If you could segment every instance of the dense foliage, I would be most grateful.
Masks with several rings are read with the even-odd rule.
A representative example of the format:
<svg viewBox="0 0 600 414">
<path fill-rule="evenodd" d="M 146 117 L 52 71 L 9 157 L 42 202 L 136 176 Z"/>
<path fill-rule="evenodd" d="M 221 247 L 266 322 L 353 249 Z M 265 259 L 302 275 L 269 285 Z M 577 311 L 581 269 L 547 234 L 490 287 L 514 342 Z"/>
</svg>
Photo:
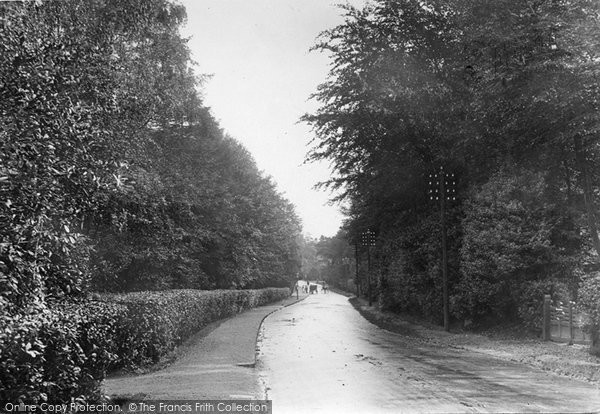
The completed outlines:
<svg viewBox="0 0 600 414">
<path fill-rule="evenodd" d="M 377 232 L 376 246 L 372 248 L 373 270 L 381 303 L 388 308 L 416 313 L 442 322 L 442 301 L 440 203 L 429 199 L 429 176 L 442 167 L 455 175 L 457 199 L 446 201 L 450 309 L 453 320 L 482 322 L 490 318 L 536 325 L 534 311 L 546 292 L 577 299 L 582 274 L 596 268 L 600 250 L 596 225 L 598 214 L 596 202 L 600 185 L 599 133 L 600 4 L 586 0 L 533 1 L 489 0 L 377 0 L 360 9 L 346 6 L 344 23 L 324 33 L 314 49 L 329 53 L 332 63 L 328 80 L 320 86 L 314 97 L 322 104 L 317 111 L 304 117 L 317 134 L 307 159 L 332 161 L 335 174 L 325 185 L 339 190 L 337 198 L 348 203 L 348 242 L 357 246 L 361 263 L 366 259 L 366 247 L 361 244 L 361 234 L 369 229 Z"/>
<path fill-rule="evenodd" d="M 64 303 L 43 311 L 12 316 L 2 315 L 0 329 L 0 400 L 18 402 L 69 401 L 73 398 L 99 399 L 99 385 L 105 375 L 107 370 L 117 359 L 115 352 L 115 339 L 117 324 L 123 314 L 123 309 L 116 305 L 108 305 L 96 303 Z"/>
<path fill-rule="evenodd" d="M 22 400 L 31 402 L 52 401 L 69 401 L 72 397 L 101 398 L 98 387 L 108 370 L 123 368 L 131 369 L 157 362 L 183 341 L 213 321 L 234 315 L 246 309 L 266 304 L 289 296 L 289 288 L 272 288 L 257 290 L 225 290 L 213 291 L 179 290 L 103 295 L 90 302 L 64 303 L 40 314 L 24 315 L 4 320 L 0 333 L 0 400 L 16 402 Z"/>
<path fill-rule="evenodd" d="M 198 91 L 203 78 L 194 74 L 190 53 L 178 30 L 185 19 L 184 7 L 166 0 L 68 0 L 0 2 L 0 302 L 3 372 L 15 373 L 16 382 L 25 378 L 19 372 L 31 364 L 29 388 L 17 388 L 23 398 L 54 398 L 60 400 L 89 395 L 87 381 L 96 382 L 109 357 L 87 349 L 80 334 L 84 326 L 94 326 L 95 315 L 71 316 L 70 300 L 84 301 L 90 291 L 127 291 L 181 288 L 214 289 L 259 288 L 267 286 L 289 286 L 301 267 L 297 244 L 301 226 L 292 205 L 280 195 L 273 182 L 259 171 L 249 153 L 234 139 L 225 135 L 204 105 Z M 96 347 L 103 348 L 103 335 L 88 340 Z M 4 351 L 17 356 L 6 360 Z"/>
<path fill-rule="evenodd" d="M 271 181 L 261 175 L 248 152 L 233 139 L 225 137 L 198 97 L 188 51 L 177 30 L 186 15 L 182 7 L 160 0 L 149 2 L 32 2 L 3 4 L 2 61 L 2 131 L 0 168 L 3 224 L 1 257 L 3 306 L 21 306 L 44 294 L 58 297 L 85 290 L 90 282 L 96 290 L 162 289 L 172 287 L 221 288 L 269 285 L 297 272 L 295 239 L 301 228 L 290 204 L 279 195 Z"/>
<path fill-rule="evenodd" d="M 134 368 L 157 362 L 185 340 L 212 322 L 232 316 L 247 309 L 263 305 L 286 298 L 290 295 L 290 289 L 286 288 L 270 288 L 255 290 L 221 290 L 205 291 L 188 289 L 148 292 L 135 292 L 124 294 L 104 294 L 99 297 L 100 303 L 109 308 L 117 306 L 123 310 L 117 320 L 112 344 L 116 358 L 111 364 L 111 368 Z"/>
</svg>

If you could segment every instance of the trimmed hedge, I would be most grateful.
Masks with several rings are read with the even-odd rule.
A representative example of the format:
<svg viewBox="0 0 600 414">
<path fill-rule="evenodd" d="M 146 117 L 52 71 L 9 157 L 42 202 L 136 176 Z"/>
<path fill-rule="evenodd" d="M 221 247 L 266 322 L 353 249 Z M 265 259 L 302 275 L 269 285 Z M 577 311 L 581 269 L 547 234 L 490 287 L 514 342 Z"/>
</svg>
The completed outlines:
<svg viewBox="0 0 600 414">
<path fill-rule="evenodd" d="M 290 292 L 288 288 L 269 288 L 258 290 L 224 290 L 218 291 L 176 290 L 153 292 L 138 292 L 126 294 L 97 295 L 90 301 L 75 303 L 58 303 L 30 314 L 0 316 L 0 401 L 38 403 L 43 401 L 66 402 L 73 400 L 94 401 L 100 398 L 99 387 L 108 370 L 120 368 L 133 368 L 157 362 L 180 343 L 210 323 L 248 309 L 288 297 Z"/>
<path fill-rule="evenodd" d="M 151 292 L 137 292 L 125 294 L 108 294 L 100 296 L 100 300 L 108 304 L 123 306 L 126 310 L 118 323 L 116 343 L 118 347 L 116 351 L 118 357 L 112 368 L 125 368 L 129 369 L 158 362 L 165 355 L 186 339 L 212 322 L 232 316 L 244 310 L 269 303 L 289 296 L 289 288 L 269 288 L 258 290 L 226 290 L 204 291 L 187 289 Z"/>
<path fill-rule="evenodd" d="M 1 317 L 0 329 L 0 401 L 39 403 L 45 401 L 64 402 L 80 398 L 91 400 L 99 399 L 99 385 L 105 375 L 107 368 L 117 360 L 114 350 L 117 323 L 123 311 L 116 305 L 101 303 L 59 303 L 50 308 L 43 308 L 34 313 Z"/>
</svg>

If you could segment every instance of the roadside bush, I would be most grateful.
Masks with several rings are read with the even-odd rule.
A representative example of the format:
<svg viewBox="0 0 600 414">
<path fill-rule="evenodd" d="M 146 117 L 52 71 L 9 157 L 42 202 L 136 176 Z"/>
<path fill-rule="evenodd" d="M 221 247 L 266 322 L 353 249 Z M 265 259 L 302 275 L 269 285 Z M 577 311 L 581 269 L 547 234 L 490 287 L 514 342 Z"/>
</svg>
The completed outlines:
<svg viewBox="0 0 600 414">
<path fill-rule="evenodd" d="M 545 294 L 551 295 L 552 299 L 556 301 L 566 301 L 570 300 L 568 289 L 564 282 L 553 280 L 542 280 L 538 281 L 530 281 L 523 283 L 517 295 L 518 311 L 518 316 L 524 326 L 541 333 L 543 321 L 543 298 Z"/>
<path fill-rule="evenodd" d="M 100 296 L 100 300 L 108 304 L 116 304 L 125 308 L 117 323 L 115 343 L 118 359 L 114 362 L 113 367 L 130 369 L 158 362 L 164 356 L 189 337 L 214 321 L 232 316 L 246 309 L 266 304 L 289 296 L 289 288 L 269 288 L 258 290 L 228 290 L 204 291 L 187 289 L 151 292 L 137 292 L 125 294 L 107 294 Z"/>
<path fill-rule="evenodd" d="M 442 285 L 439 244 L 440 237 L 439 228 L 439 216 L 435 214 L 424 214 L 417 220 L 400 224 L 394 229 L 389 229 L 383 247 L 385 264 L 382 271 L 380 303 L 383 309 L 395 312 L 407 313 L 423 317 L 432 322 L 442 323 Z M 454 235 L 451 230 L 448 234 L 448 247 L 450 252 L 455 249 Z M 457 272 L 454 269 L 458 266 L 454 261 L 455 254 L 450 254 L 449 267 L 451 275 Z"/>
<path fill-rule="evenodd" d="M 270 288 L 258 290 L 225 290 L 217 291 L 177 290 L 157 292 L 139 292 L 126 294 L 96 295 L 95 299 L 87 302 L 63 302 L 25 314 L 0 316 L 0 401 L 37 403 L 45 401 L 62 402 L 74 400 L 93 401 L 100 398 L 99 386 L 109 369 L 132 368 L 156 362 L 180 343 L 213 321 L 232 316 L 246 309 L 266 304 L 289 296 L 289 288 Z"/>
<path fill-rule="evenodd" d="M 440 288 L 434 275 L 437 268 L 435 264 L 430 268 L 420 267 L 415 264 L 417 256 L 406 250 L 398 251 L 397 259 L 393 260 L 388 269 L 386 276 L 382 281 L 380 302 L 382 309 L 422 316 L 435 321 L 436 314 L 435 309 L 441 309 L 441 301 Z"/>
<path fill-rule="evenodd" d="M 478 188 L 474 188 L 465 202 L 465 216 L 462 223 L 464 234 L 460 255 L 460 280 L 457 284 L 452 298 L 454 315 L 461 319 L 484 320 L 488 319 L 510 321 L 522 320 L 529 326 L 537 325 L 533 312 L 546 287 L 553 292 L 558 285 L 551 280 L 563 278 L 572 272 L 575 262 L 570 258 L 577 243 L 565 235 L 573 233 L 571 218 L 561 213 L 555 196 L 546 191 L 546 175 L 508 165 Z"/>
<path fill-rule="evenodd" d="M 98 398 L 98 387 L 105 375 L 106 370 L 116 358 L 114 341 L 117 316 L 121 313 L 118 305 L 91 303 L 59 303 L 35 313 L 7 316 L 2 316 L 0 332 L 0 400 L 16 402 L 68 401 L 72 399 L 87 400 Z"/>
</svg>

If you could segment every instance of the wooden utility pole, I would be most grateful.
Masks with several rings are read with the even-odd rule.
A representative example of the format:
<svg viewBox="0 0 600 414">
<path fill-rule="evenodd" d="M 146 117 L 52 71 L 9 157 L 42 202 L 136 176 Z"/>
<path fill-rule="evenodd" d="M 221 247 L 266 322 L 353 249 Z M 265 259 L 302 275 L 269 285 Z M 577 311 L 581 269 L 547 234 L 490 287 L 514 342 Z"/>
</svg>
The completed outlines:
<svg viewBox="0 0 600 414">
<path fill-rule="evenodd" d="M 443 313 L 444 329 L 449 332 L 449 305 L 448 282 L 447 244 L 447 232 L 445 216 L 445 195 L 440 198 L 441 223 L 442 235 L 442 252 L 443 296 Z M 445 178 L 443 175 L 440 181 L 440 191 L 443 196 L 445 193 Z"/>
<path fill-rule="evenodd" d="M 368 298 L 369 306 L 372 306 L 372 292 L 371 273 L 371 269 L 370 250 L 370 246 L 367 246 L 367 259 L 368 279 Z"/>
<path fill-rule="evenodd" d="M 439 172 L 429 175 L 429 190 L 430 200 L 440 202 L 441 241 L 442 253 L 442 269 L 443 301 L 443 316 L 444 330 L 450 331 L 449 310 L 449 292 L 448 269 L 447 246 L 447 230 L 445 214 L 446 206 L 446 201 L 454 201 L 456 198 L 455 189 L 456 181 L 453 173 L 445 173 L 441 166 Z"/>
<path fill-rule="evenodd" d="M 355 242 L 355 276 L 356 292 L 356 296 L 360 298 L 360 285 L 361 281 L 359 275 L 359 259 L 358 246 L 358 242 Z"/>
<path fill-rule="evenodd" d="M 370 230 L 366 230 L 368 231 L 362 233 L 362 245 L 367 247 L 367 270 L 368 296 L 369 306 L 372 306 L 372 294 L 371 271 L 371 256 L 370 251 L 371 246 L 375 246 L 375 233 Z"/>
</svg>

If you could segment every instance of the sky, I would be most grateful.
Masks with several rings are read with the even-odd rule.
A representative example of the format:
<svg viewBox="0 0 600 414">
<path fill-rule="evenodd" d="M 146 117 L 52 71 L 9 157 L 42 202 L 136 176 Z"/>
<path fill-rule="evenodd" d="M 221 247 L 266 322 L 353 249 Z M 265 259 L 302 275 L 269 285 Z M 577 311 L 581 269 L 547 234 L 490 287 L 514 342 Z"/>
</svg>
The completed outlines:
<svg viewBox="0 0 600 414">
<path fill-rule="evenodd" d="M 308 98 L 326 78 L 329 67 L 328 55 L 316 51 L 309 52 L 319 33 L 343 22 L 342 11 L 336 6 L 341 0 L 180 0 L 187 10 L 188 20 L 182 34 L 191 38 L 188 44 L 197 64 L 196 73 L 212 75 L 202 88 L 204 102 L 225 132 L 239 141 L 250 151 L 264 174 L 273 178 L 282 194 L 296 206 L 296 210 L 303 223 L 304 233 L 313 237 L 334 236 L 343 220 L 339 205 L 328 205 L 331 193 L 313 188 L 316 183 L 328 179 L 330 172 L 328 162 L 303 164 L 310 142 L 314 135 L 307 124 L 299 123 L 300 116 L 317 110 L 318 103 Z M 360 7 L 365 0 L 350 0 L 351 5 Z"/>
</svg>

